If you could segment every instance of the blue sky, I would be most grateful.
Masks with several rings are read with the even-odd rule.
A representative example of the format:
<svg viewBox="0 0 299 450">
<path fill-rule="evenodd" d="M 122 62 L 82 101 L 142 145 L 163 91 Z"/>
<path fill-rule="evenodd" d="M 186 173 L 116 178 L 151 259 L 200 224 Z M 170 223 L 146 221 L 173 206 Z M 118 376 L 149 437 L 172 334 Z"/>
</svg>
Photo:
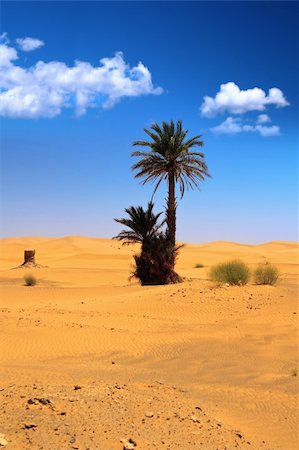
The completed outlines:
<svg viewBox="0 0 299 450">
<path fill-rule="evenodd" d="M 202 184 L 201 191 L 188 192 L 178 206 L 178 239 L 187 242 L 206 242 L 214 240 L 227 240 L 245 243 L 256 243 L 274 240 L 297 240 L 298 100 L 298 2 L 2 2 L 2 61 L 0 52 L 1 176 L 1 236 L 51 236 L 80 235 L 111 237 L 119 231 L 119 226 L 113 222 L 113 217 L 122 217 L 124 208 L 130 205 L 146 204 L 152 193 L 152 185 L 143 187 L 134 179 L 132 171 L 131 142 L 144 137 L 143 129 L 155 121 L 182 119 L 190 135 L 202 134 L 206 159 L 212 178 Z M 163 210 L 167 188 L 162 185 L 155 197 L 156 210 Z"/>
</svg>

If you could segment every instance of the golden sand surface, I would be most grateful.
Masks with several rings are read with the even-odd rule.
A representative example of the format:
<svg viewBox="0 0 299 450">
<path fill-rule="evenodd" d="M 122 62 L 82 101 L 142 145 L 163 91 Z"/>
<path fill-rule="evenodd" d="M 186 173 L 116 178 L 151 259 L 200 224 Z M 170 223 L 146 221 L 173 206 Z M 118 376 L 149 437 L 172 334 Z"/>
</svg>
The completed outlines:
<svg viewBox="0 0 299 450">
<path fill-rule="evenodd" d="M 291 242 L 273 242 L 254 246 L 223 242 L 215 242 L 203 245 L 185 245 L 178 258 L 177 271 L 185 280 L 182 284 L 163 286 L 142 287 L 134 280 L 129 279 L 136 247 L 122 246 L 116 241 L 83 237 L 60 238 L 21 238 L 0 240 L 0 440 L 7 449 L 51 449 L 114 450 L 126 448 L 136 448 L 141 450 L 182 449 L 226 450 L 235 448 L 281 450 L 298 450 L 298 386 L 299 372 L 298 337 L 298 244 Z M 253 269 L 260 263 L 268 261 L 278 266 L 282 278 L 277 286 L 258 286 L 251 282 L 244 287 L 216 286 L 207 278 L 210 265 L 239 257 Z M 37 263 L 48 267 L 32 269 L 11 269 L 22 263 L 24 249 L 35 249 Z M 29 272 L 39 280 L 35 287 L 24 286 L 23 276 Z M 197 263 L 203 264 L 204 268 L 194 268 Z"/>
</svg>

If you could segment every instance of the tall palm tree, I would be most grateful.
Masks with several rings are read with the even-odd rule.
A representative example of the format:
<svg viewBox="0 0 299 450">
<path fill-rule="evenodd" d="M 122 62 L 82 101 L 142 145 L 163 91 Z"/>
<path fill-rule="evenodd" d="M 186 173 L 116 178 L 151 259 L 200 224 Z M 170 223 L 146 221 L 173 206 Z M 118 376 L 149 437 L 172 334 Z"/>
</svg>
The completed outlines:
<svg viewBox="0 0 299 450">
<path fill-rule="evenodd" d="M 162 180 L 166 180 L 168 184 L 168 193 L 166 213 L 167 231 L 168 240 L 173 247 L 175 246 L 176 232 L 176 197 L 175 193 L 176 183 L 179 183 L 181 197 L 182 199 L 186 189 L 198 187 L 199 183 L 209 176 L 208 168 L 205 162 L 205 155 L 201 152 L 192 151 L 192 147 L 200 147 L 204 145 L 200 135 L 187 139 L 186 138 L 188 131 L 183 129 L 182 120 L 177 120 L 176 125 L 172 119 L 169 123 L 164 121 L 161 126 L 155 123 L 148 129 L 144 129 L 145 133 L 151 138 L 151 141 L 143 141 L 141 140 L 133 142 L 133 146 L 149 147 L 149 151 L 136 151 L 132 152 L 132 156 L 139 158 L 139 161 L 132 166 L 132 169 L 137 171 L 135 177 L 144 179 L 143 184 L 152 181 L 156 182 L 155 191 L 159 186 Z"/>
<path fill-rule="evenodd" d="M 140 243 L 142 252 L 149 246 L 152 241 L 158 234 L 164 222 L 159 222 L 159 219 L 162 213 L 155 214 L 153 211 L 154 204 L 150 201 L 146 210 L 145 210 L 140 206 L 135 207 L 133 206 L 125 209 L 125 211 L 129 217 L 120 219 L 114 219 L 116 222 L 126 226 L 130 230 L 123 230 L 118 235 L 113 238 L 124 242 L 124 244 L 129 244 Z"/>
</svg>

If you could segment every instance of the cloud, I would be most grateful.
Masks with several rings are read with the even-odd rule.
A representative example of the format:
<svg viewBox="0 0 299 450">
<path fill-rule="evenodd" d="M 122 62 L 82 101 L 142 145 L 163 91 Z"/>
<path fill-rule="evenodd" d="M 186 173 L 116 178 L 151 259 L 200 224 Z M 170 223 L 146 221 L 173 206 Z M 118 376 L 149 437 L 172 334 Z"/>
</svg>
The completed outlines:
<svg viewBox="0 0 299 450">
<path fill-rule="evenodd" d="M 15 49 L 4 44 L 0 44 L 0 69 L 6 68 L 10 68 L 12 65 L 12 61 L 18 59 L 17 53 Z M 4 76 L 5 74 L 1 72 L 0 73 L 0 77 Z M 0 84 L 0 88 L 1 90 L 1 86 Z"/>
<path fill-rule="evenodd" d="M 242 132 L 242 127 L 239 122 L 239 119 L 236 119 L 232 117 L 228 117 L 226 120 L 219 125 L 212 128 L 210 129 L 216 134 L 226 134 L 233 135 Z"/>
<path fill-rule="evenodd" d="M 21 67 L 14 62 L 18 59 L 17 51 L 6 44 L 0 44 L 0 116 L 15 118 L 25 118 L 54 117 L 60 114 L 64 108 L 74 108 L 77 115 L 85 114 L 88 108 L 111 108 L 123 98 L 128 97 L 136 97 L 144 95 L 160 95 L 164 90 L 160 87 L 154 87 L 149 69 L 140 62 L 136 66 L 131 68 L 125 61 L 122 52 L 116 53 L 113 57 L 101 59 L 98 66 L 93 66 L 89 62 L 75 61 L 74 66 L 69 66 L 63 62 L 53 61 L 47 62 L 39 61 L 31 67 Z"/>
<path fill-rule="evenodd" d="M 2 43 L 4 44 L 8 44 L 10 41 L 8 37 L 8 33 L 7 32 L 3 32 L 0 36 L 0 41 L 1 45 Z"/>
<path fill-rule="evenodd" d="M 221 134 L 234 135 L 239 134 L 243 132 L 249 132 L 258 133 L 264 137 L 276 136 L 280 135 L 280 129 L 277 125 L 267 126 L 261 125 L 258 123 L 254 125 L 248 124 L 243 123 L 240 118 L 229 117 L 219 125 L 215 127 L 211 128 L 211 131 L 216 134 Z"/>
<path fill-rule="evenodd" d="M 274 105 L 277 107 L 284 107 L 289 105 L 289 104 L 281 90 L 277 88 L 270 88 L 267 95 L 264 90 L 256 87 L 251 89 L 242 90 L 233 82 L 229 82 L 220 86 L 220 90 L 213 99 L 213 97 L 205 96 L 202 104 L 200 108 L 202 116 L 213 117 L 226 111 L 232 114 L 243 114 L 249 111 L 264 111 L 267 105 Z"/>
<path fill-rule="evenodd" d="M 259 132 L 261 135 L 265 137 L 276 136 L 280 135 L 280 129 L 278 126 L 274 125 L 270 126 L 266 126 L 256 125 L 255 127 L 255 131 Z"/>
<path fill-rule="evenodd" d="M 16 41 L 19 47 L 22 51 L 29 52 L 37 49 L 43 46 L 44 46 L 44 42 L 42 40 L 34 38 L 28 37 L 24 38 L 20 38 L 16 39 Z"/>
<path fill-rule="evenodd" d="M 266 123 L 272 122 L 271 121 L 270 117 L 266 114 L 261 114 L 259 115 L 258 115 L 257 119 L 257 123 L 261 124 Z"/>
</svg>

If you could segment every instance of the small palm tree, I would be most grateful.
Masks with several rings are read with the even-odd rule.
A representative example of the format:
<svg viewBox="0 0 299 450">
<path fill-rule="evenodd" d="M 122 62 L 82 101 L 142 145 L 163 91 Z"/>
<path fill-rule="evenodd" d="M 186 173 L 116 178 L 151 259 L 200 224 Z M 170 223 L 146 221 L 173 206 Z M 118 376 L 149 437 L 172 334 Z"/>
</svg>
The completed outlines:
<svg viewBox="0 0 299 450">
<path fill-rule="evenodd" d="M 197 152 L 190 150 L 194 147 L 204 145 L 200 135 L 187 139 L 186 138 L 188 131 L 183 129 L 182 121 L 178 120 L 176 125 L 173 120 L 168 123 L 163 121 L 161 126 L 155 123 L 148 129 L 144 129 L 145 133 L 151 138 L 151 141 L 143 141 L 141 140 L 133 142 L 133 146 L 149 147 L 150 151 L 136 151 L 132 152 L 132 156 L 140 158 L 138 162 L 133 165 L 132 169 L 137 171 L 135 177 L 144 179 L 143 184 L 152 181 L 156 182 L 155 191 L 163 180 L 166 180 L 168 184 L 168 192 L 166 216 L 167 228 L 167 236 L 170 243 L 174 248 L 176 237 L 176 197 L 175 192 L 176 182 L 180 186 L 181 199 L 186 189 L 197 187 L 199 183 L 209 176 L 208 168 L 204 160 L 205 156 L 202 152 Z"/>
<path fill-rule="evenodd" d="M 164 222 L 159 222 L 159 219 L 162 213 L 154 214 L 153 210 L 154 204 L 149 201 L 147 209 L 145 211 L 141 205 L 136 207 L 132 206 L 124 210 L 130 218 L 114 219 L 116 222 L 126 226 L 129 230 L 124 230 L 112 239 L 122 240 L 124 244 L 129 244 L 140 243 L 142 247 L 142 252 L 149 246 L 153 238 L 157 236 Z"/>
<path fill-rule="evenodd" d="M 162 213 L 155 214 L 153 211 L 154 204 L 150 201 L 146 211 L 141 206 L 135 207 L 132 206 L 124 210 L 130 218 L 116 219 L 114 220 L 129 229 L 121 231 L 118 235 L 113 238 L 121 241 L 125 244 L 141 243 L 141 253 L 134 256 L 136 266 L 132 275 L 139 279 L 142 285 L 164 284 L 180 282 L 181 278 L 173 271 L 173 262 L 176 258 L 180 247 L 173 247 L 170 243 L 162 228 L 164 221 L 160 222 L 159 220 Z"/>
</svg>

